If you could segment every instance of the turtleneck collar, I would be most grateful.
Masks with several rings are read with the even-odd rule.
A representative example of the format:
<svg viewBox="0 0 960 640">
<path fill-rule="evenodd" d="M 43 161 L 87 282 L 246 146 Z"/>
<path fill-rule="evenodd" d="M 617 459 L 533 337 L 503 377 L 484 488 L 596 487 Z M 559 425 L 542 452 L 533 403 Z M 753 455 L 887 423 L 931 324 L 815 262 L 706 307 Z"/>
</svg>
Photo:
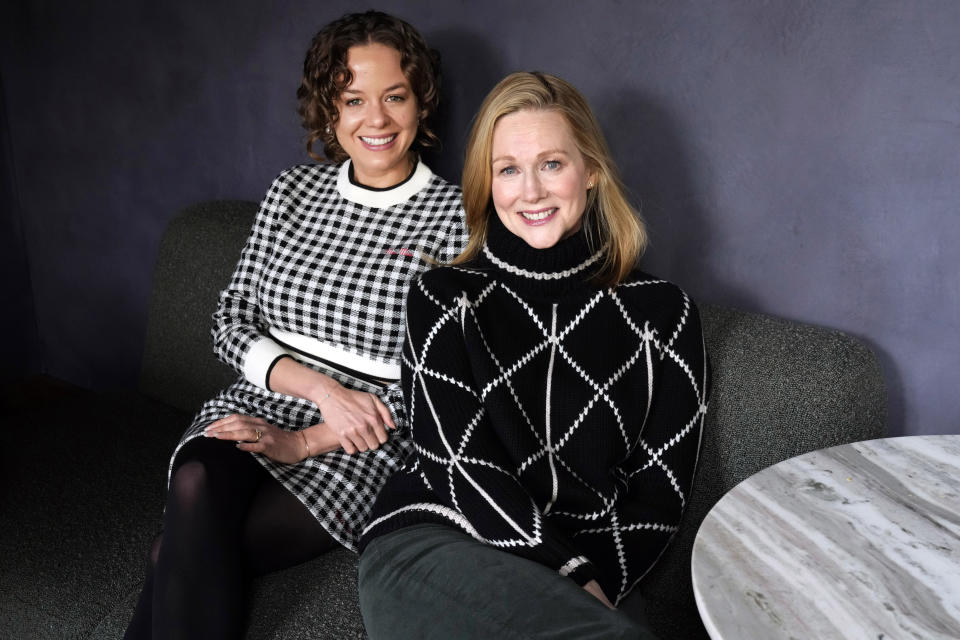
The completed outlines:
<svg viewBox="0 0 960 640">
<path fill-rule="evenodd" d="M 571 236 L 560 241 L 552 247 L 544 249 L 533 248 L 505 227 L 495 212 L 491 212 L 488 225 L 487 241 L 482 250 L 482 259 L 503 273 L 503 279 L 515 287 L 537 297 L 557 297 L 586 286 L 599 267 L 602 259 L 602 251 L 591 251 L 584 226 Z"/>
</svg>

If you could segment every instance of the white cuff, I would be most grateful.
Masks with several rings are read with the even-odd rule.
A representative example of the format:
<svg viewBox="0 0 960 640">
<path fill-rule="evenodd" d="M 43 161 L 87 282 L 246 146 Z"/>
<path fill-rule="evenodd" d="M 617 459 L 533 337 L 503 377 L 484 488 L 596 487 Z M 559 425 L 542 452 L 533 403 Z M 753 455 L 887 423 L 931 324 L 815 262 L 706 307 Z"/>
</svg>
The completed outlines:
<svg viewBox="0 0 960 640">
<path fill-rule="evenodd" d="M 589 562 L 587 558 L 583 556 L 578 556 L 567 561 L 559 570 L 560 575 L 566 577 L 580 566 Z"/>
<path fill-rule="evenodd" d="M 255 385 L 268 390 L 267 375 L 272 365 L 279 356 L 289 355 L 287 351 L 273 340 L 266 337 L 262 337 L 252 344 L 245 356 L 242 369 L 244 377 L 250 382 Z"/>
</svg>

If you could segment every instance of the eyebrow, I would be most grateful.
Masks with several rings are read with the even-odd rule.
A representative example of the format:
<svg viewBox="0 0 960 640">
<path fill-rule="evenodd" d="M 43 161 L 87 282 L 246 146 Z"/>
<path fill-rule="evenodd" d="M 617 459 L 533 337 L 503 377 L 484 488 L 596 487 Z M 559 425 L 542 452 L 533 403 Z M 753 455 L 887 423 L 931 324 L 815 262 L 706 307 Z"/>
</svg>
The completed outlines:
<svg viewBox="0 0 960 640">
<path fill-rule="evenodd" d="M 557 148 L 546 150 L 538 154 L 537 157 L 539 159 L 545 156 L 560 154 L 569 157 L 569 153 L 562 149 Z M 494 164 L 501 161 L 515 161 L 514 157 L 510 155 L 503 155 L 492 159 L 490 164 Z"/>
<path fill-rule="evenodd" d="M 398 83 L 384 89 L 382 93 L 387 93 L 399 90 L 399 89 L 410 90 L 407 84 L 403 83 Z M 348 93 L 356 95 L 362 95 L 364 92 L 355 89 L 345 88 L 342 93 Z"/>
</svg>

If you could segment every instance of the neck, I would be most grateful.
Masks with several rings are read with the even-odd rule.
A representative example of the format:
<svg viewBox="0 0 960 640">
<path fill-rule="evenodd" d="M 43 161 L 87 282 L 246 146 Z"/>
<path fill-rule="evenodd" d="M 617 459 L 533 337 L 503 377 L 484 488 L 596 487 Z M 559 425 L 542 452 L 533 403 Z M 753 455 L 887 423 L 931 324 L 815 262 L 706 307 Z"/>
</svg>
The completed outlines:
<svg viewBox="0 0 960 640">
<path fill-rule="evenodd" d="M 481 260 L 501 272 L 503 280 L 526 295 L 539 298 L 555 298 L 590 286 L 589 282 L 600 265 L 602 253 L 591 249 L 583 225 L 579 230 L 546 249 L 538 249 L 531 247 L 523 240 L 506 229 L 495 214 L 490 215 L 487 241 L 482 251 Z"/>
<path fill-rule="evenodd" d="M 393 188 L 400 185 L 411 177 L 416 166 L 415 157 L 409 151 L 405 156 L 402 164 L 381 174 L 374 175 L 360 172 L 355 164 L 351 162 L 351 181 L 358 186 L 364 188 L 381 190 Z"/>
</svg>

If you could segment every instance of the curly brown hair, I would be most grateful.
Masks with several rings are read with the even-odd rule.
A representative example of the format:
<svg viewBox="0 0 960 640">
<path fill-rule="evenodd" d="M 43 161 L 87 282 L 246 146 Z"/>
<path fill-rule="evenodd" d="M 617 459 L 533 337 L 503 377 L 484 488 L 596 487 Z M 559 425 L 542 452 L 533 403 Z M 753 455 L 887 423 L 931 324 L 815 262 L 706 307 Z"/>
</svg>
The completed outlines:
<svg viewBox="0 0 960 640">
<path fill-rule="evenodd" d="M 381 12 L 372 10 L 360 13 L 347 14 L 325 26 L 316 34 L 306 55 L 301 83 L 296 93 L 299 103 L 298 112 L 307 131 L 306 148 L 309 155 L 317 161 L 329 160 L 339 164 L 349 158 L 335 137 L 335 126 L 339 118 L 337 103 L 343 91 L 352 81 L 352 75 L 346 63 L 350 47 L 375 43 L 392 47 L 401 54 L 401 68 L 411 87 L 417 101 L 419 121 L 418 133 L 412 147 L 418 150 L 436 145 L 440 142 L 428 123 L 438 106 L 440 85 L 440 57 L 438 52 L 428 47 L 419 32 L 405 21 Z M 313 147 L 317 141 L 323 142 L 323 156 L 316 153 Z"/>
</svg>

